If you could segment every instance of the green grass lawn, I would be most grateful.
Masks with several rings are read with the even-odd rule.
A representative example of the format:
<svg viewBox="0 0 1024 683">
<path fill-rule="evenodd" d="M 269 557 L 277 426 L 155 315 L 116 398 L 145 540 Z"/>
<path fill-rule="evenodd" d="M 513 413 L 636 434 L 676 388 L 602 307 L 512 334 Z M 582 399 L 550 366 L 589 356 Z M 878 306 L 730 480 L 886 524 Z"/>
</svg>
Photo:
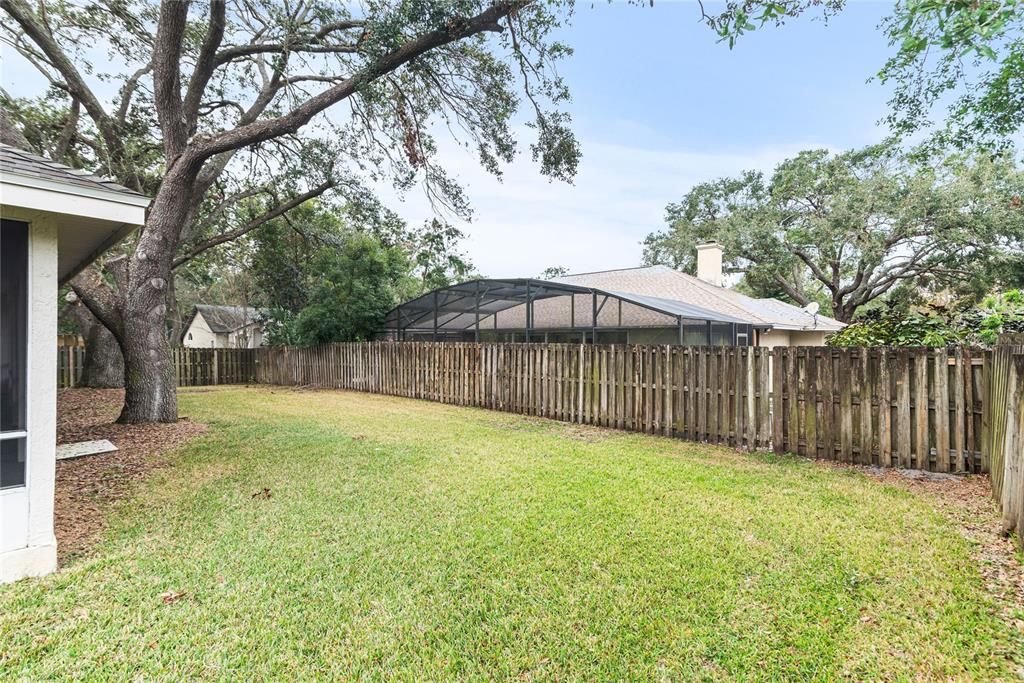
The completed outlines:
<svg viewBox="0 0 1024 683">
<path fill-rule="evenodd" d="M 144 484 L 137 500 L 118 509 L 101 547 L 51 577 L 0 587 L 0 678 L 184 679 L 320 678 L 430 680 L 471 679 L 586 680 L 1014 678 L 1021 636 L 999 620 L 961 533 L 922 498 L 858 474 L 793 459 L 735 454 L 725 449 L 409 400 L 359 394 L 238 388 L 181 392 L 182 413 L 209 424 L 211 430 L 173 455 L 174 464 Z M 272 495 L 252 498 L 266 486 Z"/>
</svg>

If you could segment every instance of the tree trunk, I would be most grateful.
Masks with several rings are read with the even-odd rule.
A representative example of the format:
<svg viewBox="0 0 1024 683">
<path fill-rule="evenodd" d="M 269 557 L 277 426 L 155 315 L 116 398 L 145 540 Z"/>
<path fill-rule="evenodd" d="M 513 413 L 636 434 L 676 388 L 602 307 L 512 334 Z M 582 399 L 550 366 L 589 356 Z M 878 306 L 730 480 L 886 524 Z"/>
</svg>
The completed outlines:
<svg viewBox="0 0 1024 683">
<path fill-rule="evenodd" d="M 175 168 L 166 175 L 148 214 L 146 223 L 131 255 L 123 297 L 123 325 L 122 348 L 125 359 L 125 402 L 118 421 L 122 423 L 175 422 L 177 417 L 176 375 L 167 330 L 168 290 L 172 275 L 171 265 L 177 245 L 176 239 L 191 216 L 194 175 Z"/>
<path fill-rule="evenodd" d="M 138 314 L 129 307 L 125 324 L 125 402 L 117 422 L 131 424 L 154 422 L 176 422 L 177 416 L 176 377 L 170 346 L 164 328 L 164 320 L 162 315 L 155 321 L 141 313 Z"/>
<path fill-rule="evenodd" d="M 176 298 L 175 276 L 172 271 L 168 285 L 167 300 L 167 304 L 169 307 L 169 332 L 168 337 L 172 348 L 180 347 L 182 338 L 184 323 L 184 317 L 182 314 L 179 303 Z"/>
<path fill-rule="evenodd" d="M 120 388 L 124 386 L 124 360 L 115 336 L 82 304 L 76 301 L 72 303 L 71 313 L 79 330 L 85 341 L 84 361 L 80 386 L 94 388 Z"/>
<path fill-rule="evenodd" d="M 841 322 L 850 323 L 856 310 L 857 306 L 855 305 L 848 305 L 845 300 L 845 298 L 839 298 L 833 297 L 832 305 L 833 309 L 833 313 L 832 317 Z"/>
</svg>

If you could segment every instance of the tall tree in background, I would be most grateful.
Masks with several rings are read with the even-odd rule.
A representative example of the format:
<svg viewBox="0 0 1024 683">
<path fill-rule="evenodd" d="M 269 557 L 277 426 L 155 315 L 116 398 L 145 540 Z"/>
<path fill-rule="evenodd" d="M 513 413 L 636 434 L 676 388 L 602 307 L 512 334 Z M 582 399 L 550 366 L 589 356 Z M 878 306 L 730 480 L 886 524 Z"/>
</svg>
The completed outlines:
<svg viewBox="0 0 1024 683">
<path fill-rule="evenodd" d="M 400 301 L 467 278 L 473 266 L 459 250 L 462 232 L 434 218 L 421 227 L 410 230 L 402 220 L 381 207 L 361 203 L 356 211 L 339 211 L 313 200 L 281 219 L 272 221 L 253 232 L 251 254 L 246 269 L 257 291 L 254 303 L 264 309 L 268 343 L 272 345 L 318 343 L 368 338 L 373 331 L 366 328 L 370 321 L 381 321 L 385 313 Z M 351 292 L 366 293 L 364 302 L 356 301 Z M 359 277 L 367 277 L 367 283 L 356 282 Z"/>
<path fill-rule="evenodd" d="M 823 295 L 836 319 L 850 322 L 859 309 L 907 282 L 939 289 L 950 287 L 982 294 L 996 284 L 993 280 L 1001 270 L 992 267 L 1024 244 L 1024 176 L 1011 161 L 987 157 L 953 158 L 936 167 L 918 166 L 885 147 L 875 147 L 836 155 L 823 150 L 808 151 L 780 164 L 769 179 L 755 171 L 698 185 L 678 203 L 667 206 L 668 229 L 645 239 L 645 261 L 695 271 L 695 245 L 712 239 L 723 244 L 728 271 L 744 274 L 745 284 L 759 296 L 772 296 L 779 289 L 801 306 Z"/>
<path fill-rule="evenodd" d="M 71 100 L 71 139 L 90 151 L 101 170 L 153 196 L 146 223 L 126 257 L 105 274 L 93 267 L 74 279 L 75 292 L 118 339 L 126 362 L 126 395 L 121 422 L 172 421 L 178 418 L 174 376 L 165 324 L 173 268 L 247 232 L 332 189 L 358 195 L 368 182 L 390 177 L 400 189 L 423 182 L 433 200 L 465 216 L 469 209 L 459 187 L 435 163 L 436 146 L 428 128 L 438 115 L 476 148 L 482 164 L 495 174 L 516 150 L 510 122 L 518 104 L 517 90 L 530 104 L 537 137 L 531 149 L 544 174 L 561 179 L 573 176 L 580 155 L 565 114 L 552 109 L 568 95 L 552 66 L 568 49 L 549 39 L 565 10 L 563 3 L 518 1 L 368 2 L 358 6 L 313 0 L 294 3 L 208 1 L 66 3 L 34 6 L 23 0 L 0 0 L 7 17 L 1 30 L 3 38 Z M 260 198 L 267 210 L 241 226 L 221 220 L 242 200 Z M 83 45 L 111 51 L 110 66 L 91 64 Z M 118 95 L 109 103 L 99 95 L 97 85 L 104 80 L 118 84 Z M 349 105 L 328 116 L 320 116 L 339 103 Z"/>
<path fill-rule="evenodd" d="M 426 222 L 420 229 L 409 232 L 406 247 L 413 265 L 411 274 L 413 278 L 412 289 L 406 293 L 409 299 L 431 290 L 447 286 L 470 278 L 474 270 L 473 266 L 466 255 L 460 251 L 460 243 L 466 236 L 461 230 L 445 222 L 435 218 Z"/>
<path fill-rule="evenodd" d="M 1003 148 L 1010 147 L 1010 138 L 1024 126 L 1024 4 L 1018 0 L 904 0 L 896 3 L 893 13 L 882 26 L 898 51 L 878 73 L 880 81 L 894 86 L 887 123 L 902 138 L 923 131 L 931 132 L 926 147 L 933 150 L 951 146 L 963 150 L 973 149 L 982 144 Z M 934 111 L 945 106 L 945 117 L 938 121 Z"/>
<path fill-rule="evenodd" d="M 69 291 L 65 298 L 66 303 L 61 313 L 74 322 L 75 327 L 85 342 L 81 375 L 75 386 L 95 388 L 121 388 L 124 384 L 124 368 L 123 357 L 118 347 L 116 340 L 106 327 L 101 324 L 81 302 L 73 291 Z"/>
<path fill-rule="evenodd" d="M 310 269 L 316 274 L 311 283 L 307 304 L 295 318 L 295 332 L 297 342 L 304 345 L 367 340 L 380 330 L 386 313 L 400 301 L 402 280 L 408 276 L 409 259 L 398 247 L 382 245 L 379 240 L 370 235 L 357 233 L 350 236 L 339 250 L 320 250 Z"/>
</svg>

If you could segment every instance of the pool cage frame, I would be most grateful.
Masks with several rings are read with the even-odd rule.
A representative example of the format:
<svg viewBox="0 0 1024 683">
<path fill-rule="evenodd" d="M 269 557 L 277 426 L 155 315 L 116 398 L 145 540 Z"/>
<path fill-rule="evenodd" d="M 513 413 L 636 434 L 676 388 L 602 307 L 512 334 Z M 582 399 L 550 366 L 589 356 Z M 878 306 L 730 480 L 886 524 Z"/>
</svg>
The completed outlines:
<svg viewBox="0 0 1024 683">
<path fill-rule="evenodd" d="M 754 331 L 765 326 L 695 305 L 668 299 L 529 278 L 489 279 L 472 280 L 434 290 L 397 306 L 386 314 L 380 338 L 398 341 L 479 341 L 501 336 L 528 342 L 546 342 L 552 333 L 559 337 L 579 335 L 583 343 L 593 343 L 604 334 L 644 329 L 666 330 L 676 328 L 676 344 L 745 346 L 754 344 Z M 535 303 L 558 297 L 569 297 L 568 325 L 536 325 L 534 310 Z M 659 314 L 671 320 L 672 324 L 623 325 L 623 304 Z M 508 327 L 499 324 L 499 314 L 525 305 L 525 324 Z M 609 304 L 613 305 L 614 326 L 602 321 L 602 314 L 606 318 Z M 577 301 L 580 297 L 584 300 L 583 311 Z"/>
</svg>

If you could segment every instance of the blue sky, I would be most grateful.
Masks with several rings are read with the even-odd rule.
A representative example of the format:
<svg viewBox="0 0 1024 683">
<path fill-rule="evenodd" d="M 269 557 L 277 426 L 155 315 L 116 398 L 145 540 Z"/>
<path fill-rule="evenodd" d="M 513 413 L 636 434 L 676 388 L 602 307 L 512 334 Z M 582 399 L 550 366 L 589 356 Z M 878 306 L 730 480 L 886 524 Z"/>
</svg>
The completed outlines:
<svg viewBox="0 0 1024 683">
<path fill-rule="evenodd" d="M 805 148 L 823 147 L 838 150 L 874 143 L 885 137 L 877 122 L 886 114 L 887 91 L 878 82 L 866 83 L 892 52 L 877 26 L 892 4 L 849 0 L 846 9 L 827 23 L 806 18 L 744 36 L 732 51 L 701 23 L 698 3 L 657 0 L 653 7 L 582 0 L 562 37 L 576 52 L 560 69 L 574 96 L 569 106 L 584 151 L 579 173 L 573 185 L 547 181 L 525 153 L 506 172 L 500 183 L 481 169 L 473 156 L 447 140 L 440 140 L 441 162 L 466 186 L 476 213 L 471 223 L 460 225 L 468 235 L 464 247 L 480 272 L 492 276 L 532 276 L 555 264 L 576 272 L 639 265 L 644 235 L 663 227 L 663 209 L 697 183 L 751 168 L 770 171 L 775 164 Z M 0 83 L 13 95 L 40 94 L 45 85 L 32 68 L 5 50 Z M 433 214 L 421 191 L 400 198 L 388 187 L 379 188 L 383 199 L 412 223 L 419 224 Z M 528 150 L 529 130 L 522 130 L 521 149 Z M 704 3 L 711 13 L 717 5 Z"/>
<path fill-rule="evenodd" d="M 493 276 L 536 275 L 548 266 L 561 265 L 575 272 L 639 265 L 643 236 L 662 227 L 665 204 L 680 199 L 693 184 L 752 168 L 767 170 L 801 149 L 823 147 L 839 150 L 879 142 L 886 132 L 877 125 L 888 109 L 886 88 L 867 79 L 880 68 L 891 51 L 877 25 L 892 7 L 889 3 L 851 2 L 844 12 L 825 23 L 804 18 L 743 37 L 732 51 L 700 22 L 696 2 L 656 2 L 654 8 L 597 2 L 580 4 L 572 25 L 562 36 L 576 51 L 561 70 L 574 95 L 569 108 L 584 149 L 579 175 L 572 186 L 546 181 L 526 157 L 515 163 L 500 184 L 475 167 L 473 160 L 451 149 L 449 163 L 468 186 L 476 214 L 466 227 L 468 252 L 482 273 Z M 394 205 L 411 221 L 417 221 L 428 207 L 414 195 Z"/>
<path fill-rule="evenodd" d="M 575 112 L 585 134 L 606 137 L 616 132 L 615 124 L 647 131 L 641 143 L 678 145 L 697 150 L 732 150 L 811 139 L 843 146 L 862 144 L 876 139 L 875 121 L 885 112 L 885 91 L 877 84 L 865 84 L 866 79 L 883 64 L 890 50 L 877 25 L 891 7 L 886 3 L 852 2 L 845 11 L 826 23 L 803 18 L 779 28 L 767 28 L 743 37 L 732 50 L 698 20 L 698 6 L 688 2 L 656 2 L 654 8 L 602 3 L 578 9 L 573 26 L 563 37 L 577 51 L 562 73 L 573 88 Z"/>
</svg>

